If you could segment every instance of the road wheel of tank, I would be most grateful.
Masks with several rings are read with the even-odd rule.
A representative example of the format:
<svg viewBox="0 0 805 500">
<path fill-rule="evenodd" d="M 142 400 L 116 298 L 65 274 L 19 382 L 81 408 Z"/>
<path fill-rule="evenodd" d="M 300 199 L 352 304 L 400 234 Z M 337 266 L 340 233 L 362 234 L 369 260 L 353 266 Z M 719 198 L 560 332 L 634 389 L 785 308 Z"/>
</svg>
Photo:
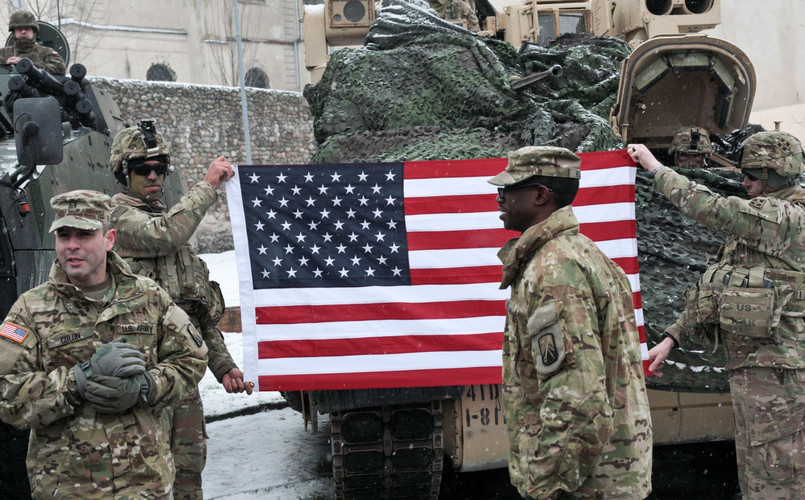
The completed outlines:
<svg viewBox="0 0 805 500">
<path fill-rule="evenodd" d="M 340 499 L 380 499 L 405 498 L 434 499 L 438 498 L 443 462 L 442 406 L 440 400 L 428 403 L 399 405 L 389 405 L 331 413 L 331 437 L 336 497 Z"/>
</svg>

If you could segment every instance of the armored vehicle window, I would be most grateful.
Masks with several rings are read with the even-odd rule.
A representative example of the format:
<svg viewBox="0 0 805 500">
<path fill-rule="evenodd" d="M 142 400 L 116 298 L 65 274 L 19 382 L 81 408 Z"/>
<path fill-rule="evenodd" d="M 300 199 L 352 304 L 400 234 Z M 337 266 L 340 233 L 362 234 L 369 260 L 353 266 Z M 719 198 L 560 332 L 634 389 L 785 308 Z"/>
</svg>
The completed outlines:
<svg viewBox="0 0 805 500">
<path fill-rule="evenodd" d="M 540 12 L 538 16 L 539 22 L 539 39 L 538 44 L 545 47 L 548 43 L 556 38 L 553 12 Z"/>
<path fill-rule="evenodd" d="M 165 64 L 158 63 L 156 64 L 152 64 L 150 68 L 147 70 L 146 79 L 149 81 L 176 81 L 176 74 L 169 66 Z"/>
<path fill-rule="evenodd" d="M 545 46 L 560 35 L 571 33 L 579 34 L 588 32 L 589 20 L 589 11 L 583 10 L 551 10 L 539 12 L 539 45 Z"/>
<path fill-rule="evenodd" d="M 249 87 L 262 88 L 270 88 L 270 81 L 268 75 L 262 70 L 258 68 L 251 68 L 246 72 L 245 77 L 245 85 Z"/>
</svg>

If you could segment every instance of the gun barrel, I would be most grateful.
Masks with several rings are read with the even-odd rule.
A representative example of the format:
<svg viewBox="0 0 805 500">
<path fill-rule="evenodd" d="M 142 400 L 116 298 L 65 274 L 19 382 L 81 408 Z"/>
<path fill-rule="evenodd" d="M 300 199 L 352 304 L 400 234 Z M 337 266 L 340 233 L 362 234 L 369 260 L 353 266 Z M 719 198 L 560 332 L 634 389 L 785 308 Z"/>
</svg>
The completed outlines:
<svg viewBox="0 0 805 500">
<path fill-rule="evenodd" d="M 63 92 L 62 84 L 55 78 L 47 72 L 36 67 L 29 58 L 24 58 L 17 63 L 16 68 L 19 73 L 27 77 L 29 84 L 33 87 L 46 92 L 52 95 L 61 95 Z"/>
<path fill-rule="evenodd" d="M 563 72 L 563 67 L 559 65 L 555 65 L 547 70 L 531 74 L 515 81 L 511 83 L 511 88 L 516 91 L 520 91 L 533 85 L 540 81 L 550 77 L 556 78 L 562 76 Z"/>
</svg>

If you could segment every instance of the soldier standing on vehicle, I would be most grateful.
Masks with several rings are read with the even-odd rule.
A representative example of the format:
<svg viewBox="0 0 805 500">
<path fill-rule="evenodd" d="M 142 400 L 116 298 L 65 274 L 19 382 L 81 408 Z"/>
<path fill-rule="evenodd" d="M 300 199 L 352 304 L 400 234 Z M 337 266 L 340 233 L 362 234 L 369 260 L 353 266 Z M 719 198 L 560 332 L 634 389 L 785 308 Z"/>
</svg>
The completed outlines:
<svg viewBox="0 0 805 500">
<path fill-rule="evenodd" d="M 707 159 L 712 152 L 709 136 L 706 130 L 699 127 L 682 127 L 675 136 L 673 141 L 668 150 L 668 154 L 673 156 L 677 167 L 690 168 L 703 168 L 707 166 Z"/>
<path fill-rule="evenodd" d="M 39 28 L 35 16 L 29 11 L 18 11 L 11 14 L 9 25 L 9 32 L 13 32 L 15 37 L 15 44 L 11 46 L 0 48 L 0 61 L 7 65 L 16 64 L 23 58 L 29 58 L 37 68 L 44 69 L 53 75 L 64 76 L 66 69 L 65 62 L 59 54 L 51 48 L 38 44 L 35 39 Z"/>
<path fill-rule="evenodd" d="M 709 227 L 727 232 L 728 236 L 718 254 L 718 259 L 686 293 L 686 307 L 675 323 L 666 329 L 661 342 L 649 351 L 650 369 L 661 377 L 660 369 L 672 349 L 695 337 L 709 338 L 724 345 L 736 423 L 736 448 L 740 485 L 744 498 L 805 498 L 805 476 L 801 472 L 805 466 L 805 366 L 802 311 L 805 307 L 805 192 L 795 181 L 803 171 L 803 150 L 799 140 L 784 131 L 766 131 L 752 135 L 743 142 L 739 167 L 745 176 L 743 185 L 751 199 L 719 196 L 659 163 L 644 145 L 629 145 L 629 154 L 653 175 L 655 187 L 683 212 Z"/>
<path fill-rule="evenodd" d="M 466 29 L 474 33 L 480 31 L 480 26 L 478 18 L 474 10 L 469 3 L 463 0 L 429 0 L 430 7 L 435 10 L 440 17 L 446 20 L 460 20 L 466 22 Z"/>
<path fill-rule="evenodd" d="M 209 350 L 209 367 L 228 392 L 252 392 L 252 386 L 244 382 L 242 373 L 227 350 L 222 334 L 217 325 L 224 311 L 224 301 L 217 283 L 209 280 L 209 270 L 188 243 L 207 210 L 217 201 L 217 190 L 235 174 L 232 165 L 222 156 L 212 162 L 204 180 L 198 183 L 176 204 L 169 209 L 161 202 L 163 182 L 170 169 L 170 154 L 167 145 L 150 120 L 145 120 L 118 133 L 113 142 L 110 166 L 121 186 L 121 193 L 114 196 L 111 220 L 118 232 L 116 250 L 129 264 L 132 271 L 156 280 L 189 316 L 194 325 L 200 330 Z M 202 473 L 206 459 L 205 427 L 202 402 L 198 390 L 194 391 L 176 407 L 173 419 L 172 450 L 177 466 L 177 476 L 174 495 L 177 499 L 202 497 Z"/>
<path fill-rule="evenodd" d="M 32 429 L 26 463 L 34 497 L 99 499 L 148 496 L 161 498 L 170 496 L 175 475 L 168 442 L 169 427 L 161 411 L 184 397 L 203 377 L 207 351 L 199 333 L 190 324 L 186 314 L 150 279 L 135 276 L 112 250 L 117 235 L 108 222 L 111 200 L 107 195 L 93 191 L 74 191 L 56 196 L 50 201 L 56 217 L 49 231 L 55 232 L 57 260 L 52 266 L 47 282 L 19 296 L 0 327 L 0 418 L 13 426 Z"/>
<path fill-rule="evenodd" d="M 579 234 L 579 226 L 570 205 L 578 190 L 580 175 L 580 158 L 565 148 L 529 146 L 509 153 L 507 168 L 488 182 L 499 187 L 497 201 L 505 229 L 519 231 L 523 235 L 507 242 L 499 253 L 503 266 L 502 288 L 511 287 L 503 345 L 502 399 L 510 441 L 509 469 L 511 482 L 525 498 L 553 499 L 565 494 L 593 498 L 644 498 L 651 492 L 652 431 L 631 288 L 624 271 L 606 256 L 589 238 Z"/>
</svg>

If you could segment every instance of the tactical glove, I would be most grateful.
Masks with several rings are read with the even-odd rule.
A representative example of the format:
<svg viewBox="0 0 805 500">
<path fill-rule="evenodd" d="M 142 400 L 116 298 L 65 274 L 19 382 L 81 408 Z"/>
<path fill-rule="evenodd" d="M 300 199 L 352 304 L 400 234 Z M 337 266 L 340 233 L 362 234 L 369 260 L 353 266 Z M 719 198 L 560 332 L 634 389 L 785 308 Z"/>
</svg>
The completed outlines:
<svg viewBox="0 0 805 500">
<path fill-rule="evenodd" d="M 84 397 L 97 412 L 104 413 L 122 413 L 131 408 L 137 403 L 140 396 L 141 387 L 137 377 L 123 378 L 112 376 L 93 374 L 86 380 Z"/>
<path fill-rule="evenodd" d="M 102 345 L 89 361 L 84 362 L 79 365 L 87 377 L 94 374 L 125 378 L 144 373 L 146 364 L 144 355 L 139 351 L 138 347 L 127 343 L 125 337 L 120 337 L 110 342 Z"/>
<path fill-rule="evenodd" d="M 138 402 L 139 406 L 146 406 L 150 404 L 154 397 L 155 391 L 155 384 L 153 376 L 150 372 L 147 371 L 132 378 L 137 381 L 140 387 L 139 400 Z"/>
</svg>

